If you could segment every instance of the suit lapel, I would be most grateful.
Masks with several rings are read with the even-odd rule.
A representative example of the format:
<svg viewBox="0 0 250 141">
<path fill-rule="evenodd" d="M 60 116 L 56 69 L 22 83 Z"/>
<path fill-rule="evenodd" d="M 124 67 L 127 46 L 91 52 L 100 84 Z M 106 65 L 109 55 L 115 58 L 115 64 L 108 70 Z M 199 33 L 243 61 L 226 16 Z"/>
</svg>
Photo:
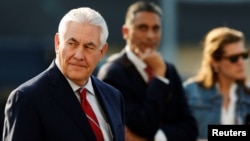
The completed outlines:
<svg viewBox="0 0 250 141">
<path fill-rule="evenodd" d="M 128 58 L 124 50 L 121 54 L 120 58 L 116 61 L 119 63 L 123 65 L 128 71 L 126 75 L 131 77 L 128 78 L 133 80 L 128 81 L 130 82 L 130 86 L 136 86 L 137 88 L 137 90 L 143 90 L 140 92 L 136 93 L 135 97 L 137 97 L 137 99 L 142 99 L 140 98 L 145 96 L 143 95 L 145 90 L 146 89 L 148 84 L 145 82 L 141 75 L 138 71 L 134 65 Z"/>
<path fill-rule="evenodd" d="M 111 117 L 111 115 L 116 115 L 114 114 L 115 112 L 112 106 L 108 101 L 110 101 L 106 95 L 108 94 L 103 88 L 102 90 L 102 85 L 99 85 L 99 80 L 95 80 L 97 79 L 92 77 L 92 81 L 96 96 L 97 96 L 100 104 L 105 115 L 107 120 L 106 122 L 109 124 L 111 132 L 112 132 L 113 139 L 117 138 L 115 132 L 116 127 L 114 126 L 118 125 L 114 123 L 115 119 L 111 119 L 115 117 Z"/>
<path fill-rule="evenodd" d="M 54 91 L 52 95 L 53 96 L 55 100 L 65 112 L 72 120 L 82 131 L 88 140 L 93 140 L 96 138 L 95 137 L 89 124 L 88 125 L 88 120 L 83 111 L 78 100 L 75 95 L 71 88 L 66 79 L 56 66 L 54 62 L 51 66 L 51 69 L 49 70 L 48 77 L 50 79 L 49 82 L 51 82 Z"/>
<path fill-rule="evenodd" d="M 146 86 L 146 83 L 139 72 L 138 71 L 134 65 L 128 58 L 126 53 L 124 49 L 122 52 L 121 50 L 120 57 L 121 58 L 117 59 L 117 62 L 121 64 L 127 68 L 129 72 L 131 77 L 130 78 L 134 80 L 130 82 L 138 82 L 138 80 L 141 81 L 139 84 L 144 84 L 144 82 Z"/>
</svg>

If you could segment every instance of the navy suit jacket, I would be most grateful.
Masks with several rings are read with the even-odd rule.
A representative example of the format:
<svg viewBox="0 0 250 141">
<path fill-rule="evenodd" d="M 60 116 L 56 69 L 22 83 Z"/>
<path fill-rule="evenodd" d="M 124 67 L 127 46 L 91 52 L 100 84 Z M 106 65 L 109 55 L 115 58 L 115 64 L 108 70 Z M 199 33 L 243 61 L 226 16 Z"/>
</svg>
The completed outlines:
<svg viewBox="0 0 250 141">
<path fill-rule="evenodd" d="M 144 81 L 142 77 L 136 69 L 134 65 L 128 58 L 124 50 L 121 51 L 121 52 L 110 57 L 105 64 L 102 65 L 97 74 L 98 78 L 112 85 L 121 91 L 124 96 L 125 106 L 126 125 L 129 129 L 138 134 L 151 140 L 154 138 L 157 129 L 161 128 L 167 136 L 168 141 L 195 141 L 198 134 L 197 131 L 196 121 L 192 115 L 185 96 L 181 80 L 174 66 L 170 63 L 166 63 L 167 67 L 166 77 L 171 83 L 168 85 L 164 83 L 159 79 L 155 78 L 148 84 Z"/>
<path fill-rule="evenodd" d="M 3 141 L 94 141 L 95 139 L 94 134 L 82 109 L 74 93 L 63 74 L 59 70 L 53 61 L 49 68 L 37 76 L 23 84 L 11 92 L 6 104 L 3 137 Z M 107 122 L 110 126 L 113 137 L 113 141 L 125 141 L 124 128 L 124 105 L 122 95 L 118 90 L 107 84 L 97 79 L 93 76 L 91 76 L 94 89 L 98 99 L 107 119 Z"/>
</svg>

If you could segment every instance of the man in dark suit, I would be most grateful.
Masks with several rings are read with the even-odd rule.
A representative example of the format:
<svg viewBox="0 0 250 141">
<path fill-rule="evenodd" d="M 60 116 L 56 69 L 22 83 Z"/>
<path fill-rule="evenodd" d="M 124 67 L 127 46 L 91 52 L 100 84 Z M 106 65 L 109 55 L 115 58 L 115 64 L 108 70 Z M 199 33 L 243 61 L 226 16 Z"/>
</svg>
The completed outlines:
<svg viewBox="0 0 250 141">
<path fill-rule="evenodd" d="M 123 37 L 126 41 L 126 46 L 120 53 L 113 55 L 102 65 L 97 74 L 98 78 L 112 85 L 120 90 L 124 97 L 126 122 L 125 137 L 127 141 L 137 140 L 138 141 L 152 140 L 159 141 L 195 141 L 197 136 L 197 128 L 195 119 L 192 115 L 186 99 L 184 93 L 181 80 L 177 71 L 173 64 L 166 62 L 157 50 L 160 43 L 161 35 L 161 15 L 162 15 L 160 7 L 152 3 L 140 1 L 131 5 L 128 9 L 125 21 L 125 23 L 122 28 Z M 150 68 L 154 78 L 148 78 L 147 73 L 143 70 L 148 67 Z"/>
<path fill-rule="evenodd" d="M 100 137 L 102 141 L 124 141 L 125 137 L 124 132 L 124 105 L 121 93 L 113 87 L 99 80 L 91 74 L 100 60 L 103 58 L 108 48 L 107 42 L 108 34 L 108 29 L 105 21 L 101 15 L 94 10 L 86 7 L 73 9 L 66 14 L 60 22 L 59 27 L 54 39 L 56 58 L 47 69 L 30 80 L 24 83 L 14 90 L 10 94 L 6 104 L 3 137 L 3 141 L 96 141 L 96 133 L 92 129 L 92 125 L 90 119 L 92 115 L 87 116 L 87 112 L 81 108 L 80 99 L 78 89 L 87 88 L 87 100 L 93 110 L 98 120 L 96 121 L 96 129 L 101 132 Z"/>
</svg>

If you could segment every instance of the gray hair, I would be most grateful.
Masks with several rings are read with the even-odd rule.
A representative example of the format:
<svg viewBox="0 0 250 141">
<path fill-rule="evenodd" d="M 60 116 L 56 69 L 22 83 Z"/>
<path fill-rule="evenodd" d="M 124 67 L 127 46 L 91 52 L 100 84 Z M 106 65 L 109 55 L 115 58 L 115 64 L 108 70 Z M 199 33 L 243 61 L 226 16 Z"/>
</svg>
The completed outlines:
<svg viewBox="0 0 250 141">
<path fill-rule="evenodd" d="M 59 24 L 58 29 L 59 36 L 62 36 L 65 31 L 69 22 L 74 21 L 72 22 L 87 23 L 92 24 L 101 28 L 101 32 L 100 39 L 101 46 L 102 46 L 107 42 L 108 34 L 109 36 L 108 28 L 106 22 L 102 16 L 101 15 L 101 14 L 94 10 L 88 7 L 80 7 L 82 8 L 78 8 L 70 10 L 69 12 L 65 14 L 63 18 L 61 20 Z M 60 35 L 61 33 L 62 35 Z"/>
</svg>

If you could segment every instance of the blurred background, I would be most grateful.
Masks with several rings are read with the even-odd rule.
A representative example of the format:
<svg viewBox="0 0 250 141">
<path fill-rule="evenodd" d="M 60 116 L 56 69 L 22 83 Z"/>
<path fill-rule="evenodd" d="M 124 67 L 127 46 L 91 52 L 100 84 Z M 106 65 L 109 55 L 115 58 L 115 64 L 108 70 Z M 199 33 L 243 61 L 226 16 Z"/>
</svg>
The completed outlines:
<svg viewBox="0 0 250 141">
<path fill-rule="evenodd" d="M 107 57 L 111 54 L 119 51 L 124 47 L 125 43 L 122 38 L 121 31 L 121 27 L 124 21 L 125 12 L 127 8 L 134 0 L 128 0 L 124 1 L 112 0 L 105 1 L 101 0 L 41 0 L 24 0 L 20 1 L 12 0 L 1 0 L 0 3 L 0 55 L 0 86 L 0 133 L 2 133 L 3 110 L 7 98 L 12 89 L 16 87 L 20 84 L 41 72 L 43 70 L 48 67 L 54 57 L 54 36 L 57 31 L 58 24 L 63 15 L 71 9 L 83 6 L 91 7 L 100 12 L 106 20 L 109 28 L 110 35 L 108 40 L 109 46 Z M 163 23 L 163 36 L 161 45 L 159 49 L 165 58 L 167 60 L 175 64 L 183 80 L 192 75 L 196 72 L 200 64 L 201 56 L 201 48 L 200 43 L 206 33 L 212 28 L 219 26 L 228 26 L 243 31 L 246 37 L 247 45 L 250 40 L 250 0 L 151 0 L 161 6 L 164 12 Z M 248 75 L 250 75 L 250 65 L 248 65 Z"/>
</svg>

